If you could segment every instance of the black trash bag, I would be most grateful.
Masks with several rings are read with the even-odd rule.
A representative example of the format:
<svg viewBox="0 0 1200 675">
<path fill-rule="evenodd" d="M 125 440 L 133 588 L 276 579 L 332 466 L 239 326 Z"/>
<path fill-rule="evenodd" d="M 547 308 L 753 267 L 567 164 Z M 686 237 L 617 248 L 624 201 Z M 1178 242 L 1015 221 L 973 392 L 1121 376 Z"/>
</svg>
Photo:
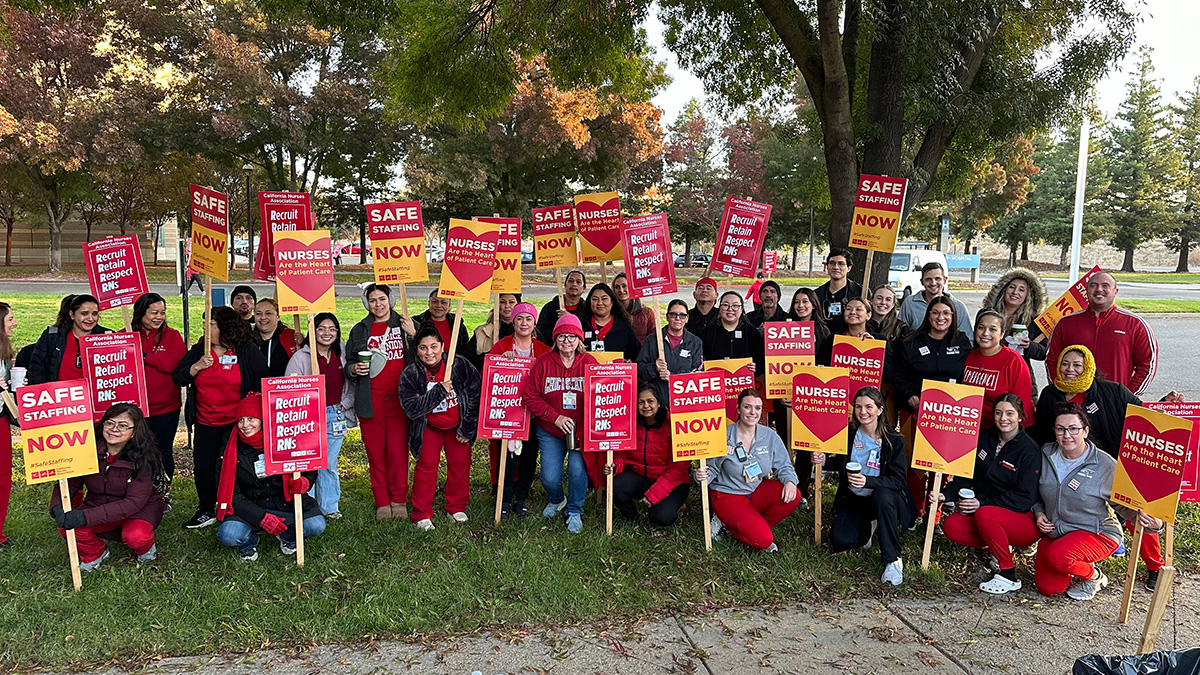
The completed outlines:
<svg viewBox="0 0 1200 675">
<path fill-rule="evenodd" d="M 1087 655 L 1076 660 L 1071 675 L 1200 675 L 1200 647 L 1181 651 L 1162 651 L 1139 655 L 1118 656 Z"/>
</svg>

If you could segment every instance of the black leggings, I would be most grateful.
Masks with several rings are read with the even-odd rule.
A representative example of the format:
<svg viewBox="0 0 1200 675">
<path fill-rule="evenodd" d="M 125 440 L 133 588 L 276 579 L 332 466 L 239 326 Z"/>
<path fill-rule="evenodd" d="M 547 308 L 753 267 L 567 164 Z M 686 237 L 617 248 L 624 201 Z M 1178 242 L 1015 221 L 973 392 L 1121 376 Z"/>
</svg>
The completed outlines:
<svg viewBox="0 0 1200 675">
<path fill-rule="evenodd" d="M 156 439 L 162 458 L 163 467 L 169 479 L 173 479 L 175 471 L 175 462 L 173 452 L 173 444 L 178 428 L 180 411 L 178 409 L 167 413 L 146 417 L 146 422 Z"/>
<path fill-rule="evenodd" d="M 506 476 L 502 500 L 504 504 L 523 503 L 527 500 L 533 481 L 540 476 L 537 469 L 539 450 L 536 434 L 531 427 L 530 439 L 522 442 L 522 451 L 520 456 L 513 456 L 511 452 L 506 453 Z M 516 472 L 516 480 L 511 479 Z"/>
<path fill-rule="evenodd" d="M 655 483 L 628 467 L 613 478 L 613 505 L 627 521 L 636 522 L 639 517 L 637 501 L 644 497 L 647 490 Z M 649 518 L 655 525 L 668 526 L 675 523 L 680 509 L 686 501 L 689 493 L 689 482 L 684 482 L 676 487 L 661 500 L 649 508 L 648 513 Z"/>
<path fill-rule="evenodd" d="M 831 547 L 835 552 L 861 547 L 871 538 L 871 521 L 877 521 L 877 534 L 883 564 L 886 565 L 900 558 L 900 534 L 913 520 L 912 500 L 906 489 L 902 492 L 888 488 L 876 488 L 868 498 L 852 494 L 836 506 L 830 533 Z"/>
<path fill-rule="evenodd" d="M 194 475 L 198 500 L 198 511 L 210 514 L 215 513 L 220 465 L 229 436 L 235 425 L 210 426 L 196 423 L 194 427 L 193 444 Z"/>
</svg>

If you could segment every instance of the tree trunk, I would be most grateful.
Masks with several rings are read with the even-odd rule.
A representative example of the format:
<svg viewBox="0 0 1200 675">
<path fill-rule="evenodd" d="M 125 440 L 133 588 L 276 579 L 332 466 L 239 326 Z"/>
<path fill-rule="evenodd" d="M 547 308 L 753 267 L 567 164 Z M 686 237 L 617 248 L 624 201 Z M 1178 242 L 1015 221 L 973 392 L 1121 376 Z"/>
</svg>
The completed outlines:
<svg viewBox="0 0 1200 675">
<path fill-rule="evenodd" d="M 12 265 L 12 242 L 14 227 L 14 221 L 8 220 L 6 224 L 5 263 L 6 268 Z"/>
<path fill-rule="evenodd" d="M 49 258 L 49 271 L 56 272 L 60 270 L 62 265 L 61 248 L 62 223 L 60 218 L 51 205 L 47 205 L 48 224 L 50 245 Z"/>
<path fill-rule="evenodd" d="M 162 227 L 151 222 L 152 239 L 153 243 L 152 247 L 153 251 L 153 265 L 156 266 L 159 264 L 159 239 Z"/>
<path fill-rule="evenodd" d="M 1134 254 L 1134 247 L 1129 247 L 1124 252 L 1124 258 L 1121 270 L 1123 272 L 1135 272 L 1133 260 Z"/>
<path fill-rule="evenodd" d="M 1021 247 L 1021 252 L 1020 259 L 1023 261 L 1029 261 L 1029 241 L 1023 241 Z"/>
<path fill-rule="evenodd" d="M 972 241 L 969 237 L 964 243 L 963 254 L 970 254 L 970 252 Z"/>
<path fill-rule="evenodd" d="M 1059 271 L 1065 271 L 1067 268 L 1067 260 L 1069 248 L 1068 245 L 1063 245 L 1060 249 L 1060 259 L 1058 267 Z"/>
<path fill-rule="evenodd" d="M 792 269 L 794 273 L 797 270 L 798 264 L 798 243 L 794 243 L 793 246 L 792 265 Z"/>
<path fill-rule="evenodd" d="M 1009 268 L 1014 267 L 1016 263 L 1016 252 L 1017 248 L 1016 244 L 1010 245 L 1009 256 Z"/>
<path fill-rule="evenodd" d="M 685 237 L 684 266 L 686 268 L 692 268 L 691 250 L 692 240 L 690 233 Z"/>
<path fill-rule="evenodd" d="M 1181 236 L 1179 256 L 1176 272 L 1183 273 L 1189 272 L 1189 259 L 1191 244 L 1190 238 L 1184 232 Z"/>
</svg>

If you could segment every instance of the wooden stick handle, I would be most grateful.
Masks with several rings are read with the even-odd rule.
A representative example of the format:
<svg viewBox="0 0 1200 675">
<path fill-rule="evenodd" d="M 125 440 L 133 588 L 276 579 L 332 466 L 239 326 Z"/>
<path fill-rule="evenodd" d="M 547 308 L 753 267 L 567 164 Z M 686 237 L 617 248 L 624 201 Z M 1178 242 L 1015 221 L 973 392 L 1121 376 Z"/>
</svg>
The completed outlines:
<svg viewBox="0 0 1200 675">
<path fill-rule="evenodd" d="M 554 268 L 559 304 L 559 309 L 565 309 L 565 301 L 561 268 Z"/>
<path fill-rule="evenodd" d="M 451 382 L 451 374 L 457 349 L 457 345 L 463 321 L 462 313 L 463 309 L 463 300 L 458 298 L 456 304 L 455 318 L 451 336 L 444 381 Z"/>
<path fill-rule="evenodd" d="M 654 327 L 654 335 L 655 335 L 659 358 L 666 359 L 662 334 L 662 324 L 664 318 L 662 314 L 659 298 L 656 296 L 653 298 L 656 323 Z"/>
<path fill-rule="evenodd" d="M 314 316 L 312 313 L 307 313 L 308 340 L 308 346 L 310 350 L 310 366 L 312 375 L 319 375 L 319 369 L 317 349 L 315 333 Z M 327 405 L 336 405 L 336 403 L 331 401 L 326 401 Z"/>
<path fill-rule="evenodd" d="M 1138 518 L 1135 527 L 1133 537 L 1132 548 L 1127 550 L 1128 564 L 1119 615 L 1119 622 L 1127 625 L 1130 612 L 1132 596 L 1139 557 L 1140 548 L 1144 532 L 1143 526 Z"/>
<path fill-rule="evenodd" d="M 125 332 L 132 332 L 132 328 L 130 312 L 129 305 L 122 305 L 121 307 L 122 315 L 124 323 Z"/>
<path fill-rule="evenodd" d="M 293 494 L 296 544 L 297 567 L 304 567 L 305 556 L 303 527 L 302 494 Z M 302 475 L 298 472 L 293 472 L 292 476 L 294 480 L 299 480 Z"/>
<path fill-rule="evenodd" d="M 399 292 L 401 304 L 401 310 L 400 314 L 405 317 L 409 317 L 408 306 L 408 301 L 405 282 L 401 281 L 397 283 Z"/>
<path fill-rule="evenodd" d="M 1139 644 L 1138 653 L 1145 654 L 1155 651 L 1159 630 L 1166 607 L 1172 593 L 1175 573 L 1175 568 L 1169 564 L 1160 569 L 1157 584 L 1150 603 Z"/>
<path fill-rule="evenodd" d="M 73 585 L 76 592 L 80 592 L 82 588 L 82 581 L 79 556 L 74 529 L 65 529 Z M 68 512 L 72 510 L 68 479 L 59 479 L 59 487 L 62 505 L 64 512 Z"/>
<path fill-rule="evenodd" d="M 871 270 L 873 263 L 874 250 L 868 249 L 864 269 L 862 287 L 862 299 L 869 302 L 871 274 Z"/>
<path fill-rule="evenodd" d="M 614 477 L 611 471 L 606 476 L 606 528 L 607 534 L 611 535 L 613 531 L 613 485 Z M 606 465 L 613 465 L 613 451 L 606 451 Z"/>
<path fill-rule="evenodd" d="M 702 513 L 703 520 L 702 523 L 702 528 L 704 536 L 705 551 L 712 551 L 712 542 L 710 524 L 711 519 L 709 491 L 707 481 L 701 481 L 701 491 Z M 706 460 L 698 460 L 703 464 Z"/>
<path fill-rule="evenodd" d="M 815 535 L 815 544 L 819 546 L 822 542 L 822 494 L 821 489 L 823 477 L 822 474 L 823 470 L 821 465 L 814 464 L 815 474 L 815 481 L 813 491 L 814 519 L 815 525 L 814 533 Z M 801 480 L 807 480 L 807 476 L 801 478 Z"/>
<path fill-rule="evenodd" d="M 936 507 L 930 507 L 927 514 L 926 530 L 922 556 L 922 569 L 927 570 L 929 566 L 937 510 Z M 935 473 L 932 491 L 934 498 L 930 503 L 937 504 L 937 496 L 941 494 L 942 480 L 942 473 Z M 880 521 L 879 526 L 881 528 L 886 525 Z"/>
<path fill-rule="evenodd" d="M 209 324 L 211 320 L 212 310 L 212 277 L 207 275 L 208 277 L 205 287 L 204 315 L 202 322 L 202 331 L 204 346 L 204 350 L 202 357 L 208 355 L 211 351 L 211 334 Z"/>
<path fill-rule="evenodd" d="M 1174 522 L 1167 522 L 1165 526 L 1165 532 L 1164 534 L 1165 540 L 1163 544 L 1164 566 L 1173 566 Z"/>
<path fill-rule="evenodd" d="M 301 327 L 302 329 L 301 321 L 301 317 L 298 313 L 293 315 L 293 329 L 298 337 L 301 333 Z"/>
<path fill-rule="evenodd" d="M 494 517 L 495 524 L 499 524 L 501 519 L 502 505 L 505 491 L 506 469 L 509 441 L 506 439 L 502 439 L 499 450 L 499 465 L 497 485 L 497 492 Z"/>
</svg>

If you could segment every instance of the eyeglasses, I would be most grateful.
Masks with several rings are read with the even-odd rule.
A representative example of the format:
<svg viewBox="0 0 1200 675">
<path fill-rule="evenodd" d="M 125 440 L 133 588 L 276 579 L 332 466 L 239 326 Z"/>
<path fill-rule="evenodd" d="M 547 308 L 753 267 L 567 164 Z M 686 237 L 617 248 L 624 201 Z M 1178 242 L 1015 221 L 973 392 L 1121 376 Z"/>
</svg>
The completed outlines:
<svg viewBox="0 0 1200 675">
<path fill-rule="evenodd" d="M 688 319 L 688 313 L 672 312 L 667 314 L 668 319 Z"/>
<path fill-rule="evenodd" d="M 103 428 L 106 430 L 116 430 L 122 432 L 126 432 L 131 431 L 134 427 L 133 425 L 112 420 L 109 420 L 103 423 Z"/>
<path fill-rule="evenodd" d="M 739 304 L 721 304 L 720 307 L 721 310 L 731 310 L 729 311 L 740 309 L 743 307 Z"/>
<path fill-rule="evenodd" d="M 570 334 L 561 334 L 556 336 L 556 341 L 566 342 L 568 343 L 577 341 L 579 339 L 576 335 Z"/>
<path fill-rule="evenodd" d="M 826 263 L 826 267 L 837 268 L 847 267 L 849 263 L 842 261 L 831 261 Z"/>
<path fill-rule="evenodd" d="M 336 333 L 338 329 L 335 327 L 322 326 L 318 326 L 315 330 L 322 333 Z"/>
<path fill-rule="evenodd" d="M 1084 428 L 1080 426 L 1074 426 L 1068 427 L 1054 426 L 1054 433 L 1058 436 L 1074 436 L 1080 433 Z"/>
</svg>

